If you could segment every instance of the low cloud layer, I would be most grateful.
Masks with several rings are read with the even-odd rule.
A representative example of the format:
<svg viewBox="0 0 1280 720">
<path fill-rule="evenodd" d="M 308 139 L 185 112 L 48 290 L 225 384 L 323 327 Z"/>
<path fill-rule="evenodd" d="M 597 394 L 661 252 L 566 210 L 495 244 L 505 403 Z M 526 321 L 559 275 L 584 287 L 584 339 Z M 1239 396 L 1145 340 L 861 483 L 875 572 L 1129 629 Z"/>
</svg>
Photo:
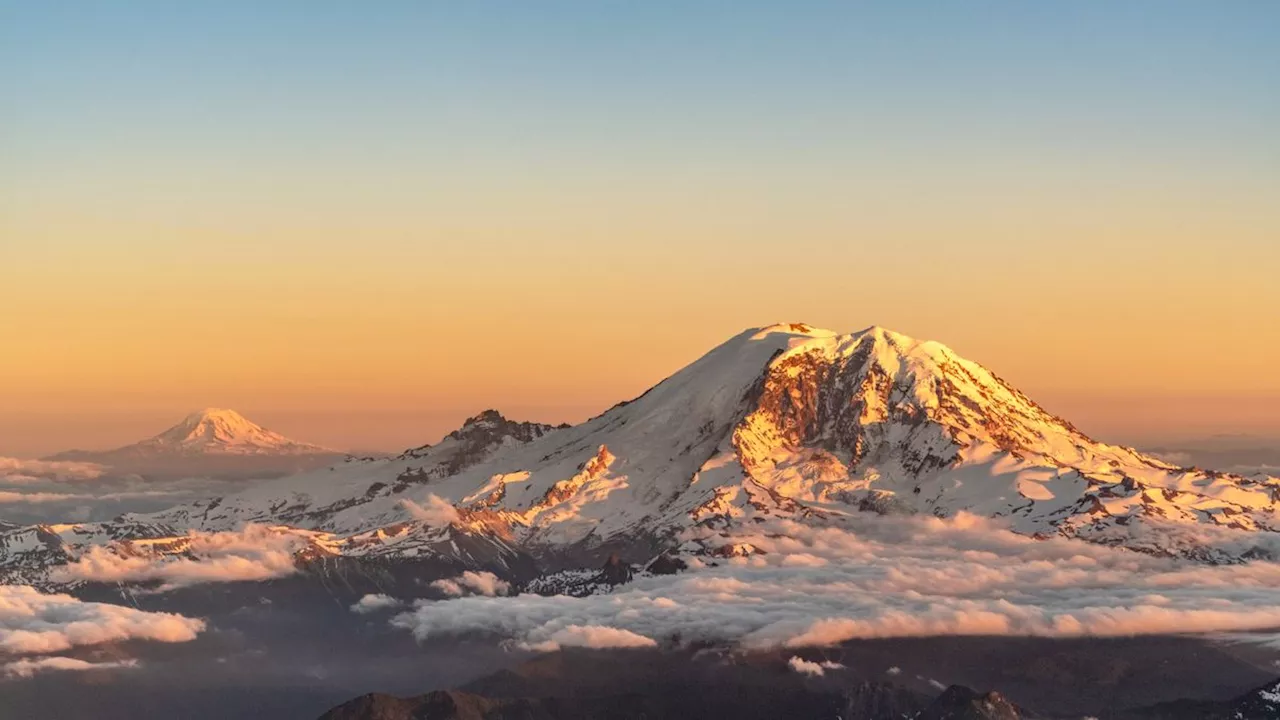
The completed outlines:
<svg viewBox="0 0 1280 720">
<path fill-rule="evenodd" d="M 386 594 L 366 594 L 348 608 L 354 613 L 363 615 L 400 607 L 404 604 L 399 600 Z"/>
<path fill-rule="evenodd" d="M 73 522 L 108 520 L 127 512 L 150 512 L 199 498 L 224 495 L 246 486 L 248 481 L 197 477 L 175 478 L 144 478 L 136 474 L 120 472 L 89 462 L 34 460 L 0 457 L 0 520 L 18 524 Z"/>
<path fill-rule="evenodd" d="M 44 594 L 28 586 L 0 585 L 0 652 L 17 655 L 61 652 L 76 647 L 129 640 L 148 640 L 162 642 L 184 642 L 192 640 L 206 627 L 203 621 L 169 613 L 146 612 L 127 607 L 101 603 L 82 602 L 66 594 Z"/>
<path fill-rule="evenodd" d="M 69 461 L 51 461 L 0 457 L 0 484 L 13 485 L 47 481 L 52 482 L 73 482 L 94 480 L 103 475 L 105 469 L 100 465 L 93 463 Z"/>
<path fill-rule="evenodd" d="M 828 661 L 820 662 L 807 661 L 797 656 L 792 656 L 788 662 L 788 665 L 792 671 L 805 675 L 817 677 L 825 676 L 827 670 L 837 670 L 844 669 L 844 665 L 837 663 Z"/>
<path fill-rule="evenodd" d="M 138 661 L 134 659 L 128 659 L 115 661 L 93 662 L 67 657 L 52 656 L 37 658 L 24 658 L 4 664 L 0 670 L 7 677 L 29 678 L 38 673 L 53 671 L 82 671 L 133 668 L 138 666 Z"/>
<path fill-rule="evenodd" d="M 124 501 L 146 499 L 170 499 L 182 496 L 181 492 L 155 490 L 96 493 L 69 493 L 36 491 L 30 492 L 6 490 L 0 490 L 0 505 L 9 504 L 39 504 L 75 502 Z"/>
<path fill-rule="evenodd" d="M 459 597 L 470 594 L 489 596 L 507 595 L 510 590 L 510 585 L 490 572 L 484 571 L 479 572 L 467 571 L 461 575 L 451 579 L 442 579 L 431 583 L 431 587 L 451 597 Z"/>
<path fill-rule="evenodd" d="M 194 531 L 160 548 L 131 544 L 120 548 L 92 547 L 72 563 L 56 568 L 49 575 L 56 582 L 88 581 L 93 582 L 159 582 L 161 591 L 203 583 L 265 580 L 290 575 L 297 571 L 293 555 L 307 544 L 306 535 L 250 525 L 239 531 L 210 533 Z"/>
<path fill-rule="evenodd" d="M 617 649 L 650 648 L 657 646 L 657 641 L 630 631 L 611 627 L 571 625 L 551 633 L 547 639 L 535 643 L 523 645 L 524 649 L 540 652 L 554 652 L 566 647 L 575 647 L 597 649 Z"/>
<path fill-rule="evenodd" d="M 421 639 L 477 633 L 502 637 L 533 648 L 571 627 L 611 628 L 664 642 L 674 638 L 731 642 L 747 648 L 794 648 L 831 645 L 857 638 L 946 635 L 1104 636 L 1245 630 L 1280 626 L 1280 609 L 1275 588 L 1280 587 L 1280 564 L 1260 561 L 1237 566 L 1207 566 L 1065 539 L 1035 540 L 1008 531 L 997 523 L 965 514 L 948 520 L 920 517 L 883 517 L 860 514 L 820 527 L 776 520 L 724 541 L 751 544 L 760 554 L 708 563 L 677 575 L 641 578 L 608 594 L 576 599 L 568 596 L 464 597 L 441 601 L 420 601 L 392 621 Z"/>
</svg>

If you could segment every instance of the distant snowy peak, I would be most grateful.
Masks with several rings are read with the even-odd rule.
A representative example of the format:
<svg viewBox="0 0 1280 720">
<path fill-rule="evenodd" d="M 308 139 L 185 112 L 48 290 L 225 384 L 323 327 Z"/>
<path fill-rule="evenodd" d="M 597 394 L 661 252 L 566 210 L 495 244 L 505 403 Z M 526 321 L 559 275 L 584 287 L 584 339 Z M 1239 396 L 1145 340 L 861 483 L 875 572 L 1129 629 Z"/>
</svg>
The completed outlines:
<svg viewBox="0 0 1280 720">
<path fill-rule="evenodd" d="M 234 410 L 219 408 L 207 408 L 190 414 L 179 423 L 158 436 L 157 439 L 175 442 L 217 441 L 231 443 L 258 435 L 275 435 L 255 424 Z"/>
<path fill-rule="evenodd" d="M 234 410 L 215 408 L 209 408 L 190 414 L 177 424 L 152 438 L 108 451 L 71 451 L 57 455 L 53 459 L 85 459 L 109 463 L 133 459 L 199 457 L 307 456 L 313 455 L 336 456 L 342 453 L 317 445 L 293 440 L 252 422 Z"/>
<path fill-rule="evenodd" d="M 256 424 L 233 410 L 209 408 L 188 415 L 183 421 L 155 437 L 132 446 L 140 451 L 176 452 L 182 454 L 229 454 L 233 455 L 284 454 L 332 454 L 336 452 L 317 445 L 296 441 Z"/>
</svg>

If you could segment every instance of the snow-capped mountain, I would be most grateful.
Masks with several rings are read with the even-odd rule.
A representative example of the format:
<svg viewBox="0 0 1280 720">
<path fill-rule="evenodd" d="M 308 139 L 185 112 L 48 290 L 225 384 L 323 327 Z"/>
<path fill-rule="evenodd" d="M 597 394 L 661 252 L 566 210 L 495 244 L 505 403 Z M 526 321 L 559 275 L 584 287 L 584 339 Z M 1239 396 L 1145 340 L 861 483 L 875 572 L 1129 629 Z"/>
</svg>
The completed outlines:
<svg viewBox="0 0 1280 720">
<path fill-rule="evenodd" d="M 127 446 L 105 451 L 72 450 L 53 456 L 49 460 L 71 460 L 92 462 L 109 466 L 121 471 L 147 473 L 184 473 L 254 471 L 294 472 L 333 462 L 343 456 L 340 452 L 312 444 L 293 440 L 252 422 L 232 409 L 208 408 L 189 415 L 176 425 L 155 436 Z"/>
<path fill-rule="evenodd" d="M 312 444 L 292 440 L 252 422 L 234 410 L 215 408 L 206 408 L 185 417 L 181 422 L 153 437 L 128 446 L 100 452 L 73 450 L 57 455 L 50 459 L 90 460 L 133 456 L 178 455 L 280 455 L 335 454 L 336 451 Z"/>
<path fill-rule="evenodd" d="M 441 442 L 382 460 L 356 460 L 259 484 L 236 494 L 123 520 L 142 526 L 223 532 L 251 523 L 283 525 L 327 534 L 329 546 L 344 555 L 404 558 L 446 554 L 476 567 L 521 553 L 539 557 L 548 569 L 596 562 L 612 551 L 642 559 L 666 550 L 740 554 L 754 551 L 725 539 L 733 528 L 774 517 L 806 522 L 861 512 L 953 515 L 964 512 L 1001 519 L 1022 535 L 1072 537 L 1154 553 L 1227 563 L 1280 555 L 1280 479 L 1259 476 L 1250 478 L 1176 467 L 1128 448 L 1095 442 L 987 370 L 935 342 L 923 342 L 876 327 L 844 336 L 798 323 L 746 330 L 641 395 L 577 426 L 559 427 L 509 421 L 491 410 L 471 419 Z M 182 432 L 205 440 L 204 430 Z"/>
</svg>

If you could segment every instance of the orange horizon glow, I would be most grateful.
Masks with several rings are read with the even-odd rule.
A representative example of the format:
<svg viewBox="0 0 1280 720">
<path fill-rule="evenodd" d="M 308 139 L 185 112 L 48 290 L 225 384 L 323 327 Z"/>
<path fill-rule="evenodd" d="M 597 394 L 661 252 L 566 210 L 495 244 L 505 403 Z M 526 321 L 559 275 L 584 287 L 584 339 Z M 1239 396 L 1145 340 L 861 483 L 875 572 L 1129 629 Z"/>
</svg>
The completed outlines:
<svg viewBox="0 0 1280 720">
<path fill-rule="evenodd" d="M 463 326 L 439 334 L 451 341 L 440 345 L 400 343 L 393 362 L 370 353 L 368 364 L 337 365 L 333 381 L 326 381 L 314 365 L 295 374 L 284 367 L 276 378 L 264 363 L 251 362 L 230 369 L 218 362 L 231 359 L 218 353 L 184 359 L 175 353 L 166 356 L 175 364 L 166 372 L 151 365 L 153 376 L 103 373 L 100 377 L 134 383 L 103 388 L 91 384 L 49 392 L 30 386 L 8 389 L 5 396 L 15 403 L 0 410 L 0 455 L 40 456 L 67 449 L 102 449 L 126 444 L 160 432 L 191 411 L 207 406 L 235 407 L 251 419 L 291 437 L 346 451 L 395 451 L 436 441 L 472 414 L 492 407 L 515 419 L 554 423 L 583 421 L 622 400 L 631 399 L 712 347 L 706 343 L 694 350 L 699 338 L 713 330 L 710 326 L 662 324 L 652 337 L 626 333 L 622 327 L 606 327 L 593 337 L 574 332 L 547 334 L 539 344 L 517 333 L 465 333 Z M 1126 387 L 1106 380 L 1108 371 L 1144 372 L 1143 363 L 1130 361 L 1107 366 L 1086 352 L 1055 354 L 1074 363 L 1075 374 L 1062 373 L 1063 364 L 1037 364 L 1020 345 L 995 345 L 988 352 L 1027 362 L 1013 374 L 977 353 L 979 360 L 1049 409 L 1105 442 L 1158 445 L 1229 432 L 1275 438 L 1280 427 L 1280 393 L 1252 392 L 1227 384 L 1218 385 L 1220 394 L 1162 390 L 1152 372 Z M 1165 372 L 1215 372 L 1202 358 L 1202 365 L 1162 366 Z M 324 358 L 315 346 L 300 345 L 293 360 Z M 957 349 L 973 360 L 975 353 Z M 683 346 L 691 351 L 677 358 Z"/>
</svg>

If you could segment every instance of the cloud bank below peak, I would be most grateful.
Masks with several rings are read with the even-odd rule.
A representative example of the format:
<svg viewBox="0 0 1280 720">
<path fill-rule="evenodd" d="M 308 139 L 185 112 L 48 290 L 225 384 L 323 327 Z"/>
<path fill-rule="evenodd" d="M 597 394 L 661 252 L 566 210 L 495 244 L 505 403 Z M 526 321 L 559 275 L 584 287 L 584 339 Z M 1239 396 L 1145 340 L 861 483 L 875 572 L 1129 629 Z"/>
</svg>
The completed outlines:
<svg viewBox="0 0 1280 720">
<path fill-rule="evenodd" d="M 503 637 L 525 648 L 549 648 L 592 628 L 596 638 L 611 629 L 657 643 L 672 640 L 725 642 L 749 649 L 822 647 L 860 638 L 950 635 L 1097 636 L 1238 631 L 1280 626 L 1274 588 L 1280 585 L 1280 563 L 1260 561 L 1242 565 L 1209 566 L 1063 539 L 1036 540 L 1010 532 L 997 522 L 962 514 L 955 518 L 854 516 L 822 527 L 783 521 L 768 522 L 732 540 L 755 547 L 757 554 L 720 561 L 717 566 L 694 562 L 691 570 L 673 576 L 642 577 L 607 594 L 584 597 L 521 595 L 507 597 L 478 595 L 438 601 L 421 600 L 392 620 L 393 625 L 412 632 L 419 642 L 438 637 L 477 634 Z"/>
<path fill-rule="evenodd" d="M 0 585 L 0 653 L 19 655 L 56 653 L 80 647 L 132 640 L 141 640 L 170 643 L 192 641 L 205 627 L 204 621 L 172 613 L 150 612 L 104 603 L 84 602 L 65 594 L 44 594 L 28 586 Z"/>
</svg>

